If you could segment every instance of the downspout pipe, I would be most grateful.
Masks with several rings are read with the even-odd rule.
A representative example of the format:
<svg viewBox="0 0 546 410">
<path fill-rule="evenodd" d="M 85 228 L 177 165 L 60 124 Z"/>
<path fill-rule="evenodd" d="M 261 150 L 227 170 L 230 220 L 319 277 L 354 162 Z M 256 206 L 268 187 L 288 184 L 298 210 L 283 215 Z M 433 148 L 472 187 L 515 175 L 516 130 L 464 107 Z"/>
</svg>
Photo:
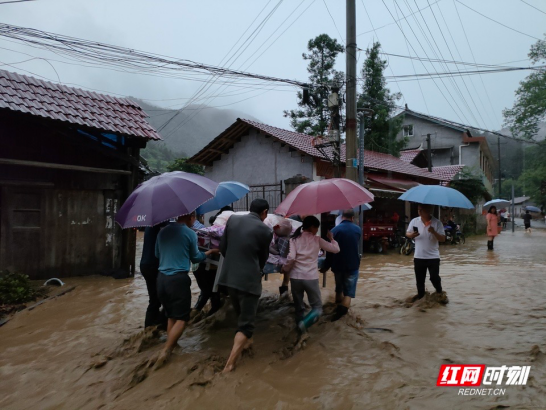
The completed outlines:
<svg viewBox="0 0 546 410">
<path fill-rule="evenodd" d="M 462 149 L 463 147 L 467 147 L 471 144 L 468 143 L 467 144 L 459 145 L 459 165 L 463 165 L 462 158 Z"/>
</svg>

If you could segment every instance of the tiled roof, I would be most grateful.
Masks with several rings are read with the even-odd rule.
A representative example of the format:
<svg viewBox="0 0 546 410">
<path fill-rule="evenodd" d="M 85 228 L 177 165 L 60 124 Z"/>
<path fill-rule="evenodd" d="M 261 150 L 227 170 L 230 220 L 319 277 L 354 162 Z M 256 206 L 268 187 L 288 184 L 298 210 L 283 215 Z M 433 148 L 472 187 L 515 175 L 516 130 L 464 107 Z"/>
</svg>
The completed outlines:
<svg viewBox="0 0 546 410">
<path fill-rule="evenodd" d="M 436 175 L 439 178 L 445 181 L 450 181 L 463 169 L 465 165 L 451 165 L 449 166 L 443 166 L 433 167 L 432 169 L 432 173 Z"/>
<path fill-rule="evenodd" d="M 161 140 L 160 136 L 146 120 L 147 114 L 134 102 L 128 99 L 115 97 L 44 81 L 30 76 L 20 75 L 16 73 L 0 70 L 0 109 L 6 109 L 96 129 L 102 131 L 155 140 Z"/>
<path fill-rule="evenodd" d="M 304 153 L 316 158 L 326 159 L 312 144 L 313 137 L 308 135 L 275 127 L 249 120 L 238 118 L 236 123 L 230 127 L 193 157 L 189 161 L 204 164 L 210 164 L 214 161 L 220 158 L 222 150 L 225 151 L 235 144 L 235 140 L 227 138 L 234 129 L 242 124 L 252 127 Z M 369 168 L 385 171 L 390 171 L 417 177 L 423 177 L 438 180 L 443 180 L 441 178 L 391 155 L 369 151 L 365 151 L 365 166 Z M 345 163 L 346 155 L 345 145 L 342 145 L 340 151 L 341 162 Z M 221 149 L 215 148 L 215 144 L 225 144 L 225 141 L 230 141 L 231 146 L 222 145 Z M 211 156 L 206 152 L 210 150 L 214 154 Z"/>
<path fill-rule="evenodd" d="M 400 152 L 400 158 L 401 160 L 406 162 L 411 163 L 415 158 L 422 150 L 418 149 L 413 149 L 415 150 L 404 150 Z"/>
</svg>

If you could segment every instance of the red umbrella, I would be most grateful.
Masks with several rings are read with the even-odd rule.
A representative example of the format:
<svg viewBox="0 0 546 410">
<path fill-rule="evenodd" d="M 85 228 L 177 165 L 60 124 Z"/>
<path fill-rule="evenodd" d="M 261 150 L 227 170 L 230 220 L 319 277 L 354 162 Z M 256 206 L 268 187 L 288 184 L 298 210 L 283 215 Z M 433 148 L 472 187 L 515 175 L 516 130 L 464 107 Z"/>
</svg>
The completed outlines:
<svg viewBox="0 0 546 410">
<path fill-rule="evenodd" d="M 372 202 L 374 199 L 374 195 L 358 184 L 350 180 L 341 178 L 333 178 L 309 183 L 301 185 L 294 189 L 278 207 L 275 212 L 280 215 L 288 216 L 295 215 L 311 215 L 343 209 L 352 209 L 363 204 Z"/>
</svg>

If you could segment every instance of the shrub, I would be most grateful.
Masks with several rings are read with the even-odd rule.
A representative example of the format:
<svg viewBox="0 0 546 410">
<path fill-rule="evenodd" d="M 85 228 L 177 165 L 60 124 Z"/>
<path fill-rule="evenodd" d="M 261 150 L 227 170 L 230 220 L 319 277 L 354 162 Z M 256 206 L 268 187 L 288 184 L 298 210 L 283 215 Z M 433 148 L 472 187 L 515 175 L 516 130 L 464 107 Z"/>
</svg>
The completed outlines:
<svg viewBox="0 0 546 410">
<path fill-rule="evenodd" d="M 30 281 L 28 276 L 20 273 L 12 273 L 8 271 L 0 272 L 0 304 L 14 304 L 23 303 L 34 300 L 43 293 L 42 291 L 34 286 Z"/>
</svg>

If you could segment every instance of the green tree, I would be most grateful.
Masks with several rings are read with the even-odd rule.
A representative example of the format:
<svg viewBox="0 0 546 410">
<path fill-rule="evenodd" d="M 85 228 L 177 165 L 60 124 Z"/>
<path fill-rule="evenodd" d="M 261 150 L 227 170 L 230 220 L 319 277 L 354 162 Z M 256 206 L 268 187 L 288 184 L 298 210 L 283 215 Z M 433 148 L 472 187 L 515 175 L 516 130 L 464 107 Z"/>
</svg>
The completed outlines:
<svg viewBox="0 0 546 410">
<path fill-rule="evenodd" d="M 457 190 L 466 196 L 473 204 L 477 204 L 479 200 L 484 199 L 487 201 L 492 199 L 491 195 L 483 183 L 482 178 L 471 170 L 467 169 L 463 169 L 449 184 L 450 187 Z"/>
<path fill-rule="evenodd" d="M 540 121 L 546 119 L 546 69 L 543 67 L 546 62 L 546 40 L 540 40 L 532 46 L 528 55 L 533 64 L 541 63 L 541 67 L 537 67 L 526 79 L 520 82 L 520 86 L 516 91 L 516 100 L 512 108 L 504 110 L 505 125 L 509 126 L 513 135 L 529 139 L 533 139 L 536 135 L 539 129 L 538 125 Z"/>
<path fill-rule="evenodd" d="M 381 46 L 379 42 L 374 42 L 371 48 L 366 49 L 367 57 L 365 61 L 361 73 L 364 81 L 362 92 L 359 96 L 358 101 L 358 106 L 364 108 L 372 108 L 373 114 L 369 117 L 363 117 L 366 130 L 365 139 L 365 149 L 390 154 L 396 156 L 400 156 L 400 150 L 404 148 L 408 140 L 407 138 L 397 139 L 397 135 L 402 129 L 403 116 L 393 117 L 396 110 L 396 103 L 401 97 L 401 93 L 391 93 L 386 83 L 384 72 L 388 65 L 387 61 L 380 58 Z"/>
<path fill-rule="evenodd" d="M 328 96 L 330 92 L 329 86 L 342 86 L 344 79 L 344 73 L 334 69 L 336 58 L 339 54 L 344 52 L 344 47 L 326 34 L 321 34 L 308 42 L 308 47 L 309 54 L 303 53 L 302 55 L 304 60 L 309 61 L 307 69 L 309 76 L 309 92 L 312 97 L 309 104 L 304 103 L 302 92 L 298 92 L 298 103 L 299 109 L 284 111 L 284 116 L 290 118 L 290 123 L 293 129 L 299 132 L 315 136 L 324 135 L 331 121 L 331 115 L 328 105 Z"/>
<path fill-rule="evenodd" d="M 171 172 L 174 171 L 182 171 L 195 174 L 204 175 L 204 167 L 199 165 L 191 164 L 187 163 L 188 158 L 180 158 L 175 160 L 166 167 L 167 171 Z"/>
</svg>

